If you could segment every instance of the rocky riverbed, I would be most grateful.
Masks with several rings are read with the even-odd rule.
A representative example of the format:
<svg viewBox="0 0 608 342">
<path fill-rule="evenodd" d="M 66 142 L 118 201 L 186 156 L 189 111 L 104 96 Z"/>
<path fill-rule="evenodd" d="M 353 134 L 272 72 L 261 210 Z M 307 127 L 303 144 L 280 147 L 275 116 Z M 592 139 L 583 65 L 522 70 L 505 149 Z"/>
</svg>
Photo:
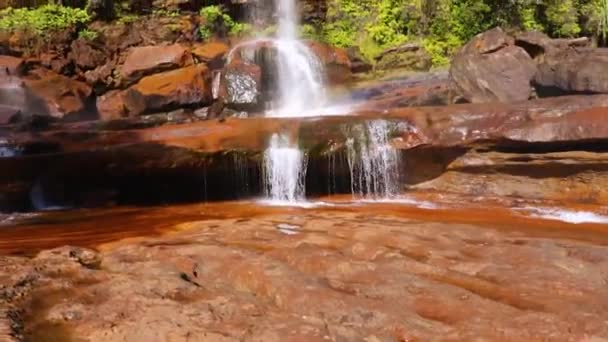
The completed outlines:
<svg viewBox="0 0 608 342">
<path fill-rule="evenodd" d="M 371 204 L 343 202 L 349 198 L 335 198 L 308 208 L 272 208 L 248 202 L 95 212 L 42 214 L 34 218 L 17 219 L 21 228 L 2 227 L 0 252 L 29 253 L 45 248 L 33 258 L 3 255 L 0 273 L 1 297 L 0 337 L 9 342 L 23 337 L 27 341 L 243 341 L 422 341 L 432 339 L 453 340 L 602 341 L 608 338 L 607 314 L 608 240 L 605 226 L 599 223 L 574 224 L 536 217 L 526 209 L 539 203 L 472 198 L 419 195 L 413 195 L 400 203 Z M 598 206 L 570 207 L 554 202 L 553 212 L 582 211 L 608 218 Z M 108 239 L 161 232 L 162 236 L 136 237 L 107 244 Z M 48 248 L 66 243 L 97 248 L 67 247 Z"/>
</svg>

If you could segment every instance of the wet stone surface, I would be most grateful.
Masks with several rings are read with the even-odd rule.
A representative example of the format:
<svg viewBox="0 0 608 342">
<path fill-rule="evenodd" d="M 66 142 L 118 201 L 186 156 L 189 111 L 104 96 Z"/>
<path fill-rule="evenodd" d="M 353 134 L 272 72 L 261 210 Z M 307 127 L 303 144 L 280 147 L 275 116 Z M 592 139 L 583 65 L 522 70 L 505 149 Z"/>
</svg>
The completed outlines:
<svg viewBox="0 0 608 342">
<path fill-rule="evenodd" d="M 425 341 L 431 340 L 460 341 L 478 339 L 492 341 L 605 341 L 608 337 L 607 313 L 608 251 L 604 225 L 575 225 L 514 216 L 497 207 L 488 212 L 460 209 L 431 211 L 386 205 L 359 205 L 354 207 L 305 209 L 289 208 L 268 209 L 237 203 L 228 205 L 177 207 L 147 214 L 160 225 L 162 219 L 171 233 L 158 237 L 137 238 L 100 246 L 98 252 L 73 246 L 40 252 L 35 258 L 2 257 L 0 272 L 1 305 L 0 336 L 15 322 L 5 312 L 20 309 L 23 328 L 18 332 L 30 339 L 42 330 L 72 341 Z M 144 224 L 145 215 L 132 215 L 121 224 Z M 207 211 L 217 216 L 199 220 L 183 214 Z M 170 223 L 167 218 L 182 214 L 183 221 Z"/>
</svg>

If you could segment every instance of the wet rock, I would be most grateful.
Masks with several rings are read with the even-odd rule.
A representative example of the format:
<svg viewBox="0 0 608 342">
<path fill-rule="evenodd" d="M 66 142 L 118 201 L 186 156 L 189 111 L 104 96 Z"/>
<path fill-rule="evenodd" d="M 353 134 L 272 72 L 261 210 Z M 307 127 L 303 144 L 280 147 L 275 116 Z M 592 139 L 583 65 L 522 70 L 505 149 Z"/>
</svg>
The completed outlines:
<svg viewBox="0 0 608 342">
<path fill-rule="evenodd" d="M 53 71 L 58 74 L 71 74 L 73 69 L 73 65 L 71 60 L 70 60 L 62 54 L 54 52 L 47 52 L 49 53 L 44 53 L 40 55 L 40 61 L 42 66 Z"/>
<path fill-rule="evenodd" d="M 531 83 L 537 71 L 536 66 L 531 58 L 524 49 L 514 45 L 514 39 L 507 35 L 498 27 L 477 36 L 464 46 L 454 58 L 450 71 L 451 77 L 458 91 L 470 102 L 476 103 L 491 102 L 512 102 L 526 100 L 532 96 L 532 90 Z"/>
<path fill-rule="evenodd" d="M 129 115 L 136 115 L 175 108 L 189 106 L 198 106 L 211 103 L 212 98 L 211 93 L 211 76 L 207 67 L 201 64 L 200 64 L 165 72 L 145 77 L 125 92 L 124 99 L 124 104 L 128 111 Z"/>
<path fill-rule="evenodd" d="M 222 76 L 220 95 L 227 106 L 240 110 L 257 110 L 261 109 L 262 73 L 260 66 L 235 60 L 224 68 Z"/>
<path fill-rule="evenodd" d="M 114 120 L 123 118 L 127 116 L 127 111 L 123 100 L 124 92 L 117 90 L 112 90 L 97 98 L 96 105 L 99 116 L 101 120 Z"/>
<path fill-rule="evenodd" d="M 351 76 L 351 62 L 346 50 L 334 47 L 324 43 L 313 41 L 306 42 L 311 50 L 319 59 L 322 64 L 327 75 L 328 82 L 337 84 L 344 83 L 350 80 Z"/>
<path fill-rule="evenodd" d="M 197 58 L 199 61 L 207 64 L 209 68 L 214 69 L 219 68 L 223 66 L 223 58 L 230 48 L 227 44 L 220 42 L 210 42 L 197 45 L 191 50 L 193 56 Z"/>
<path fill-rule="evenodd" d="M 37 96 L 29 89 L 21 78 L 14 76 L 0 75 L 0 123 L 5 124 L 24 115 L 39 114 L 44 115 L 48 113 L 48 109 L 43 99 Z"/>
<path fill-rule="evenodd" d="M 429 71 L 432 65 L 431 58 L 422 45 L 409 43 L 404 45 L 386 50 L 376 57 L 376 63 L 375 68 L 378 70 L 393 70 L 398 69 L 416 71 Z"/>
<path fill-rule="evenodd" d="M 49 115 L 58 118 L 64 118 L 81 114 L 86 108 L 87 102 L 93 90 L 86 84 L 49 71 L 44 71 L 40 69 L 32 75 L 33 76 L 26 79 L 25 83 L 35 97 L 40 98 L 45 104 Z"/>
<path fill-rule="evenodd" d="M 0 75 L 22 76 L 25 70 L 25 64 L 23 59 L 11 56 L 0 55 Z"/>
<path fill-rule="evenodd" d="M 149 46 L 133 48 L 128 54 L 120 72 L 122 84 L 131 84 L 136 82 L 144 76 L 168 70 L 183 67 L 192 63 L 191 56 L 187 49 L 178 44 L 167 46 Z"/>
</svg>

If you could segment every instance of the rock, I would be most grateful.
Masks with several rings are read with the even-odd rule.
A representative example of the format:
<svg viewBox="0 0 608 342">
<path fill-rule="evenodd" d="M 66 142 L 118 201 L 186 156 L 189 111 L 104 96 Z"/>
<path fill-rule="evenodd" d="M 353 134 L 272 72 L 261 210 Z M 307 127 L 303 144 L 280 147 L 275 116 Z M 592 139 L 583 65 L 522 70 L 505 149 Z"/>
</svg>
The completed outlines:
<svg viewBox="0 0 608 342">
<path fill-rule="evenodd" d="M 220 96 L 228 107 L 239 110 L 260 110 L 262 106 L 262 71 L 260 66 L 235 60 L 224 68 L 220 85 Z"/>
<path fill-rule="evenodd" d="M 344 83 L 350 80 L 351 76 L 351 63 L 347 51 L 343 49 L 334 47 L 324 43 L 313 41 L 309 41 L 307 44 L 315 55 L 318 57 L 322 64 L 327 75 L 327 78 L 330 83 L 337 84 Z"/>
<path fill-rule="evenodd" d="M 538 65 L 538 72 L 534 78 L 534 82 L 540 96 L 582 93 L 608 93 L 608 76 L 605 71 L 608 70 L 608 49 L 604 48 L 566 48 L 545 56 L 543 62 Z"/>
<path fill-rule="evenodd" d="M 12 120 L 23 119 L 24 116 L 39 115 L 48 115 L 49 110 L 44 100 L 32 92 L 26 85 L 23 79 L 13 76 L 0 75 L 0 123 L 4 124 L 8 123 Z"/>
<path fill-rule="evenodd" d="M 145 77 L 125 92 L 124 99 L 125 107 L 127 108 L 129 115 L 139 115 L 157 111 L 168 110 L 179 107 L 209 104 L 212 100 L 211 89 L 211 76 L 209 70 L 206 66 L 200 64 L 165 72 Z"/>
<path fill-rule="evenodd" d="M 25 80 L 25 84 L 35 97 L 41 99 L 45 104 L 49 115 L 58 118 L 64 118 L 81 114 L 85 111 L 87 103 L 93 90 L 86 84 L 49 71 L 43 71 L 40 69 L 34 72 L 34 76 Z"/>
<path fill-rule="evenodd" d="M 106 63 L 97 67 L 92 70 L 86 71 L 84 75 L 86 83 L 94 88 L 97 94 L 105 92 L 106 88 L 111 87 L 115 82 L 114 76 L 114 72 L 116 65 L 116 61 L 111 60 Z"/>
<path fill-rule="evenodd" d="M 87 41 L 83 39 L 78 39 L 73 41 L 71 45 L 71 49 L 68 58 L 72 60 L 72 64 L 73 63 L 83 71 L 94 69 L 99 66 L 105 64 L 108 57 L 105 53 L 95 48 Z"/>
<path fill-rule="evenodd" d="M 537 70 L 533 60 L 522 48 L 514 45 L 514 39 L 505 34 L 500 28 L 496 28 L 477 36 L 464 46 L 454 58 L 450 70 L 451 77 L 458 91 L 469 101 L 474 103 L 493 102 L 515 102 L 529 99 L 532 94 L 531 82 Z"/>
<path fill-rule="evenodd" d="M 149 46 L 132 48 L 120 70 L 121 82 L 125 85 L 135 83 L 143 77 L 152 74 L 164 71 L 183 67 L 192 63 L 192 59 L 190 54 L 186 48 L 178 44 L 167 46 Z"/>
<path fill-rule="evenodd" d="M 60 54 L 55 52 L 50 52 L 48 53 L 44 53 L 40 55 L 40 59 L 41 65 L 48 69 L 52 70 L 58 74 L 71 74 L 73 67 L 72 61 Z"/>
<path fill-rule="evenodd" d="M 515 37 L 515 44 L 521 47 L 538 63 L 543 63 L 545 55 L 550 55 L 558 52 L 561 50 L 576 47 L 590 47 L 591 41 L 585 37 L 573 39 L 553 39 L 543 33 L 536 31 L 528 31 L 519 33 Z"/>
<path fill-rule="evenodd" d="M 375 68 L 378 70 L 393 70 L 397 69 L 417 71 L 426 71 L 430 70 L 432 63 L 430 56 L 423 47 L 418 44 L 409 43 L 404 45 L 386 50 L 376 57 L 376 63 Z"/>
<path fill-rule="evenodd" d="M 124 118 L 127 114 L 123 98 L 124 94 L 123 91 L 116 90 L 112 90 L 97 98 L 96 105 L 99 116 L 101 120 L 114 120 Z"/>
<path fill-rule="evenodd" d="M 211 69 L 215 69 L 223 67 L 223 58 L 225 54 L 229 52 L 230 48 L 227 44 L 220 42 L 210 42 L 208 43 L 199 44 L 193 47 L 191 51 L 193 56 L 197 58 L 201 62 L 206 63 Z"/>
<path fill-rule="evenodd" d="M 25 64 L 23 59 L 11 56 L 1 55 L 0 58 L 0 74 L 10 75 L 15 76 L 21 76 L 25 70 Z"/>
</svg>

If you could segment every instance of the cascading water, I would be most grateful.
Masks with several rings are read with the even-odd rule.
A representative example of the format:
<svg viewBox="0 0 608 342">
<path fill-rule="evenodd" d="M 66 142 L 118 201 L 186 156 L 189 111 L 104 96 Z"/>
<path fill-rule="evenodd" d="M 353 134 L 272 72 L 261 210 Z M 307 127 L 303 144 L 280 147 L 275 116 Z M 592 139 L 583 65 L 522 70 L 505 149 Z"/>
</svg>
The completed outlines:
<svg viewBox="0 0 608 342">
<path fill-rule="evenodd" d="M 269 148 L 265 151 L 264 158 L 264 177 L 266 181 L 266 194 L 272 201 L 293 202 L 304 200 L 305 194 L 305 189 L 306 157 L 304 153 L 290 142 L 288 136 L 281 134 L 274 134 L 271 139 Z"/>
<path fill-rule="evenodd" d="M 275 7 L 278 11 L 278 27 L 276 38 L 260 38 L 236 46 L 228 57 L 229 62 L 234 52 L 248 46 L 255 46 L 261 43 L 274 46 L 276 70 L 276 97 L 272 102 L 272 108 L 266 112 L 266 116 L 284 118 L 317 115 L 324 115 L 323 109 L 326 104 L 324 74 L 322 63 L 306 44 L 298 40 L 298 18 L 295 0 L 275 0 Z M 397 151 L 390 146 L 388 135 L 388 123 L 382 119 L 359 125 L 348 132 L 348 159 L 351 175 L 352 192 L 366 198 L 394 198 L 399 192 L 399 159 Z M 293 203 L 305 199 L 305 178 L 307 162 L 306 153 L 297 147 L 297 138 L 285 132 L 278 132 L 272 136 L 267 149 L 264 154 L 264 185 L 267 197 L 273 202 Z"/>
<path fill-rule="evenodd" d="M 279 12 L 279 19 L 277 37 L 273 42 L 277 52 L 278 82 L 277 87 L 279 96 L 276 107 L 266 113 L 266 116 L 277 117 L 296 117 L 322 106 L 324 101 L 324 92 L 322 66 L 318 59 L 306 45 L 299 41 L 297 32 L 298 22 L 297 18 L 295 0 L 276 0 L 275 5 Z M 293 202 L 305 199 L 305 188 L 304 181 L 306 169 L 306 156 L 290 138 L 283 134 L 277 133 L 272 136 L 269 147 L 264 154 L 264 171 L 267 194 L 271 200 Z"/>
<path fill-rule="evenodd" d="M 350 170 L 351 180 L 351 190 L 354 195 L 375 199 L 386 199 L 395 198 L 399 193 L 399 173 L 400 159 L 397 150 L 391 146 L 388 134 L 389 130 L 389 123 L 384 120 L 375 120 L 363 125 L 357 125 L 351 128 L 347 142 L 347 158 Z"/>
</svg>

